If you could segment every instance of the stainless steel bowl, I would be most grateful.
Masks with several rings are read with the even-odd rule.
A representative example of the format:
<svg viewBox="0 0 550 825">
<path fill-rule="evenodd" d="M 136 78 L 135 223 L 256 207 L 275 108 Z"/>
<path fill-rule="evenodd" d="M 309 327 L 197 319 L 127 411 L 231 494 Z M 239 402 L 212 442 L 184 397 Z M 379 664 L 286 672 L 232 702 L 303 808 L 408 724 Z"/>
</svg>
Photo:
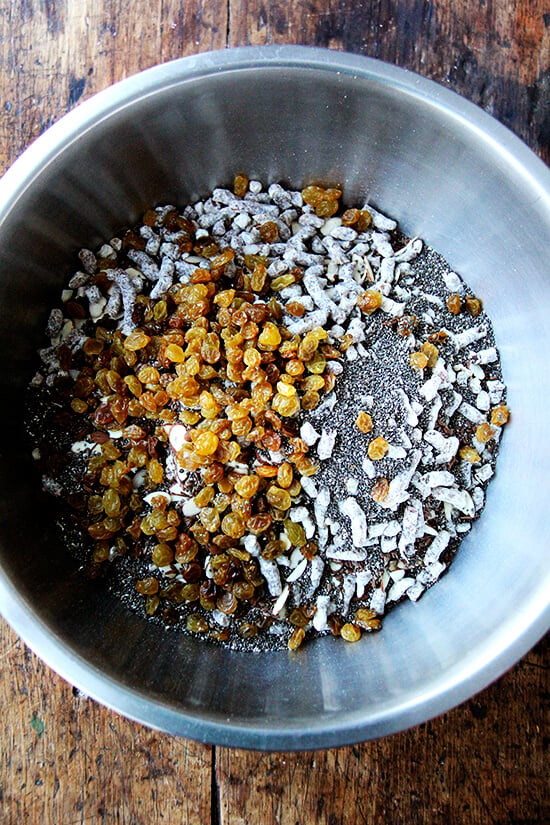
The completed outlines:
<svg viewBox="0 0 550 825">
<path fill-rule="evenodd" d="M 95 699 L 150 726 L 205 741 L 242 747 L 292 749 L 340 745 L 395 732 L 445 711 L 487 685 L 520 658 L 548 628 L 550 621 L 550 564 L 546 531 L 549 469 L 550 249 L 550 172 L 518 139 L 482 111 L 432 82 L 377 61 L 316 49 L 273 47 L 211 53 L 166 64 L 126 80 L 81 105 L 41 136 L 10 169 L 0 184 L 0 352 L 1 356 L 0 603 L 4 616 L 32 648 L 54 669 Z M 350 646 L 325 637 L 295 654 L 280 652 L 252 655 L 226 651 L 151 625 L 126 610 L 99 585 L 82 579 L 57 537 L 27 451 L 21 423 L 23 390 L 30 376 L 47 314 L 81 245 L 93 246 L 157 202 L 184 203 L 231 179 L 237 169 L 269 181 L 282 180 L 297 186 L 319 179 L 343 184 L 349 203 L 366 197 L 444 254 L 483 299 L 494 322 L 513 412 L 483 516 L 465 541 L 448 575 L 416 604 L 401 604 L 387 619 L 382 633 Z"/>
</svg>

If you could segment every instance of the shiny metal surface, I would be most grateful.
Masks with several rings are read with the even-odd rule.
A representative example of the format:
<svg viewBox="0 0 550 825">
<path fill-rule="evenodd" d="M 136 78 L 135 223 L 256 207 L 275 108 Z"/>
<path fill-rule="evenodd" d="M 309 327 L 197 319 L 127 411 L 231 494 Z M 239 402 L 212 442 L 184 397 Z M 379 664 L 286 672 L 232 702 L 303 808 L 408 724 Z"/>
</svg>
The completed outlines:
<svg viewBox="0 0 550 825">
<path fill-rule="evenodd" d="M 550 172 L 518 139 L 477 108 L 431 82 L 375 61 L 334 52 L 290 47 L 222 51 L 170 63 L 124 81 L 75 109 L 36 141 L 0 181 L 0 379 L 2 383 L 0 489 L 0 608 L 10 623 L 47 663 L 93 698 L 149 725 L 209 742 L 266 749 L 292 749 L 339 745 L 395 732 L 443 712 L 488 684 L 521 657 L 550 626 L 550 569 L 546 517 L 549 484 L 550 290 Z M 282 179 L 296 186 L 319 180 L 343 183 L 348 201 L 366 197 L 443 253 L 483 299 L 494 321 L 514 418 L 504 437 L 497 477 L 490 487 L 486 511 L 465 542 L 449 574 L 417 604 L 403 604 L 387 618 L 383 633 L 352 646 L 323 638 L 294 655 L 283 652 L 246 655 L 215 648 L 144 623 L 103 592 L 99 585 L 81 580 L 70 558 L 56 540 L 47 499 L 41 495 L 21 431 L 22 398 L 47 314 L 81 245 L 93 245 L 135 219 L 150 204 L 191 199 L 232 178 L 237 169 L 270 181 Z"/>
</svg>

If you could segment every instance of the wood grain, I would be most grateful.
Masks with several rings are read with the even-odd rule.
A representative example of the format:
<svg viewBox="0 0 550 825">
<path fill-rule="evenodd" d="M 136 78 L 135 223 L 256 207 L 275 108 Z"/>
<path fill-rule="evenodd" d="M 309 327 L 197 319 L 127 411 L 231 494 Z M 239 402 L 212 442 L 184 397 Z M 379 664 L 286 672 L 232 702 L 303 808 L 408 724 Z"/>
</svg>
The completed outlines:
<svg viewBox="0 0 550 825">
<path fill-rule="evenodd" d="M 375 0 L 310 0 L 306 2 L 265 2 L 261 0 L 231 0 L 230 45 L 278 43 L 297 43 L 320 46 L 368 55 L 414 70 L 451 88 L 479 105 L 514 131 L 550 163 L 550 8 L 545 0 L 461 0 L 457 3 L 450 0 Z"/>
<path fill-rule="evenodd" d="M 149 2 L 144 0 L 45 0 L 22 0 L 0 6 L 0 173 L 6 169 L 32 140 L 76 104 L 118 80 L 158 63 L 190 54 L 224 47 L 226 43 L 228 11 L 227 3 L 204 0 Z"/>
<path fill-rule="evenodd" d="M 443 717 L 391 738 L 350 748 L 314 753 L 265 754 L 215 749 L 152 732 L 105 709 L 79 694 L 42 664 L 0 620 L 0 701 L 4 719 L 0 756 L 0 821 L 9 825 L 51 825 L 184 823 L 206 825 L 433 825 L 540 825 L 550 821 L 550 805 L 546 785 L 549 741 L 550 642 L 541 643 L 498 683 Z M 367 54 L 412 69 L 461 93 L 500 119 L 550 163 L 550 6 L 543 0 L 218 0 L 12 0 L 0 5 L 0 172 L 6 168 L 36 136 L 76 104 L 115 81 L 154 64 L 199 51 L 249 44 L 301 43 Z"/>
<path fill-rule="evenodd" d="M 0 820 L 3 825 L 82 825 L 87 822 L 108 825 L 148 825 L 159 822 L 204 825 L 211 821 L 211 748 L 189 741 L 163 735 L 126 720 L 85 697 L 46 667 L 2 621 L 0 625 L 0 706 L 3 710 L 0 763 Z"/>
<path fill-rule="evenodd" d="M 484 692 L 448 714 L 405 733 L 354 747 L 320 752 L 268 754 L 218 749 L 216 764 L 220 796 L 220 820 L 223 825 L 253 825 L 257 822 L 281 825 L 324 823 L 331 825 L 471 825 L 490 823 L 494 825 L 535 825 L 550 821 L 550 803 L 547 792 L 548 719 L 550 694 L 549 639 L 533 650 L 517 667 Z"/>
</svg>

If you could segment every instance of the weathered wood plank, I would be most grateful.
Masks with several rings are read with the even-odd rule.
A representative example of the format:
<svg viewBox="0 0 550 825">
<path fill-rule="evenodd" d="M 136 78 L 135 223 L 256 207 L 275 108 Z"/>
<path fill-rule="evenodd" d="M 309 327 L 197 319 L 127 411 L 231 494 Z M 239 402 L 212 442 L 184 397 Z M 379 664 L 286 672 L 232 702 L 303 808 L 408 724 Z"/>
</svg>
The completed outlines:
<svg viewBox="0 0 550 825">
<path fill-rule="evenodd" d="M 550 821 L 550 802 L 547 791 L 548 716 L 550 693 L 550 639 L 546 640 L 500 681 L 454 711 L 410 731 L 372 743 L 321 752 L 268 754 L 217 749 L 217 779 L 220 790 L 220 818 L 222 825 L 423 825 L 478 825 L 485 822 L 494 825 L 532 825 Z"/>
<path fill-rule="evenodd" d="M 150 825 L 157 822 L 203 825 L 210 823 L 211 773 L 212 751 L 210 747 L 156 733 L 116 715 L 79 693 L 40 662 L 14 634 L 4 621 L 0 621 L 0 706 L 3 710 L 0 756 L 0 819 L 4 825 L 80 825 L 84 823 L 100 823 L 104 825 Z"/>
<path fill-rule="evenodd" d="M 0 4 L 0 173 L 4 171 L 32 140 L 74 105 L 118 80 L 163 61 L 225 46 L 227 29 L 227 0 L 201 0 L 154 2 L 146 0 L 50 0 L 20 0 L 9 4 Z"/>
</svg>

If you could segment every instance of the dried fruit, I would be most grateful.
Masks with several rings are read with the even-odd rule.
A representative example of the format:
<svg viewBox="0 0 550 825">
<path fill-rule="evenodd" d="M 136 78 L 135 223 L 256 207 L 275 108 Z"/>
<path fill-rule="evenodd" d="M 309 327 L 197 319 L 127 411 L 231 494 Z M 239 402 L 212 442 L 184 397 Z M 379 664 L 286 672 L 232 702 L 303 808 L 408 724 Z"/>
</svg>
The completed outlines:
<svg viewBox="0 0 550 825">
<path fill-rule="evenodd" d="M 124 342 L 125 349 L 132 351 L 137 351 L 142 349 L 150 343 L 150 338 L 146 334 L 139 330 L 135 330 L 128 335 Z"/>
<path fill-rule="evenodd" d="M 291 505 L 291 497 L 288 491 L 276 486 L 271 486 L 267 491 L 266 496 L 267 500 L 271 505 L 279 510 L 288 510 Z"/>
<path fill-rule="evenodd" d="M 354 618 L 354 624 L 362 629 L 370 632 L 380 630 L 382 626 L 382 622 L 378 617 L 375 611 L 365 608 L 358 608 L 355 613 Z"/>
<path fill-rule="evenodd" d="M 231 538 L 240 539 L 245 534 L 246 528 L 244 519 L 237 513 L 232 512 L 225 516 L 224 517 L 221 524 L 221 528 L 223 533 Z"/>
<path fill-rule="evenodd" d="M 500 427 L 504 426 L 508 422 L 510 415 L 510 413 L 506 405 L 501 405 L 494 408 L 491 412 L 491 424 Z"/>
<path fill-rule="evenodd" d="M 248 188 L 249 181 L 247 175 L 240 173 L 235 176 L 233 183 L 233 190 L 235 194 L 238 198 L 243 198 Z"/>
<path fill-rule="evenodd" d="M 259 336 L 257 341 L 259 349 L 269 351 L 275 349 L 281 342 L 281 335 L 277 326 L 271 322 L 267 321 L 265 324 Z"/>
<path fill-rule="evenodd" d="M 481 443 L 486 443 L 490 441 L 494 436 L 495 432 L 494 428 L 487 423 L 482 423 L 476 427 L 475 434 L 476 439 Z"/>
<path fill-rule="evenodd" d="M 250 475 L 244 476 L 235 483 L 235 490 L 242 498 L 249 499 L 255 496 L 258 490 L 260 480 L 259 476 L 254 474 Z"/>
<path fill-rule="evenodd" d="M 196 437 L 195 446 L 196 453 L 200 456 L 209 456 L 215 453 L 219 444 L 219 439 L 217 434 L 207 431 L 201 433 Z"/>
<path fill-rule="evenodd" d="M 287 519 L 284 523 L 286 533 L 292 545 L 300 548 L 304 547 L 306 543 L 306 537 L 304 529 L 302 525 Z"/>
<path fill-rule="evenodd" d="M 289 638 L 288 643 L 288 648 L 294 651 L 298 649 L 304 640 L 305 636 L 305 630 L 301 627 L 296 627 L 292 632 Z"/>
<path fill-rule="evenodd" d="M 386 478 L 380 476 L 375 482 L 371 490 L 371 495 L 374 500 L 378 502 L 382 502 L 386 499 L 389 492 L 390 487 L 389 482 Z"/>
<path fill-rule="evenodd" d="M 340 633 L 341 637 L 347 642 L 351 643 L 359 641 L 361 637 L 361 632 L 360 628 L 356 625 L 352 623 L 347 623 L 342 626 Z"/>
<path fill-rule="evenodd" d="M 471 463 L 477 463 L 481 461 L 481 458 L 478 452 L 473 448 L 469 446 L 465 446 L 459 449 L 459 454 L 460 458 Z"/>
<path fill-rule="evenodd" d="M 446 305 L 450 312 L 455 315 L 459 313 L 462 305 L 461 298 L 457 293 L 453 293 L 448 297 L 446 301 Z"/>
<path fill-rule="evenodd" d="M 364 411 L 360 411 L 357 416 L 355 423 L 356 427 L 363 433 L 367 433 L 371 431 L 373 427 L 373 422 L 372 418 L 370 414 Z"/>
<path fill-rule="evenodd" d="M 479 299 L 472 295 L 467 295 L 464 300 L 464 306 L 466 310 L 473 318 L 477 317 L 481 313 L 482 309 L 482 304 Z"/>
<path fill-rule="evenodd" d="M 376 290 L 367 290 L 357 298 L 357 304 L 363 313 L 367 314 L 371 314 L 381 307 L 382 303 L 382 296 L 380 292 Z"/>
<path fill-rule="evenodd" d="M 433 369 L 436 365 L 439 356 L 439 352 L 438 348 L 434 344 L 429 341 L 424 342 L 421 348 L 421 352 L 427 356 L 427 368 Z"/>
<path fill-rule="evenodd" d="M 414 352 L 410 354 L 409 359 L 410 366 L 415 369 L 424 369 L 428 364 L 428 357 L 425 353 L 421 352 Z"/>
<path fill-rule="evenodd" d="M 369 443 L 367 451 L 368 455 L 370 459 L 375 461 L 380 460 L 387 454 L 389 447 L 388 442 L 381 435 Z"/>
</svg>

